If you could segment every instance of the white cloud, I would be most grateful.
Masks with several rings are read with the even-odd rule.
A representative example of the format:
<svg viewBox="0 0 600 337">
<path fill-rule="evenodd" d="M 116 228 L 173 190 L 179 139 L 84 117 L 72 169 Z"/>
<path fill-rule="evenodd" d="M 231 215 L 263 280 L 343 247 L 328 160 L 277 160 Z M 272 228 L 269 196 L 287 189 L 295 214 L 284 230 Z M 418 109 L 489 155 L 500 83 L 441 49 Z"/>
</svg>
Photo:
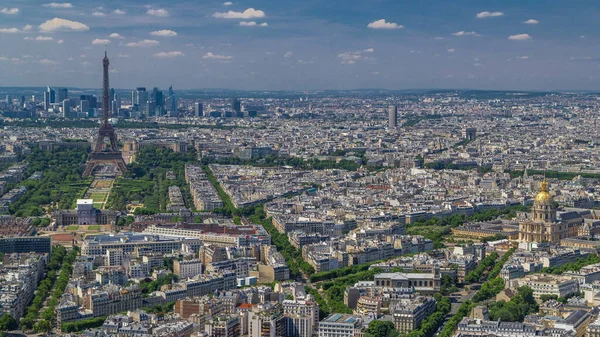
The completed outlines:
<svg viewBox="0 0 600 337">
<path fill-rule="evenodd" d="M 41 32 L 52 32 L 65 30 L 80 31 L 88 31 L 89 27 L 82 23 L 74 21 L 63 19 L 58 18 L 54 18 L 41 24 L 39 28 Z"/>
<path fill-rule="evenodd" d="M 265 12 L 261 10 L 256 10 L 253 8 L 249 8 L 242 12 L 229 11 L 225 13 L 220 13 L 218 12 L 211 15 L 216 18 L 229 19 L 249 19 L 262 18 L 266 16 Z"/>
<path fill-rule="evenodd" d="M 259 25 L 259 26 L 263 27 L 267 27 L 268 25 L 268 23 L 266 22 L 264 22 Z"/>
<path fill-rule="evenodd" d="M 155 36 L 168 37 L 172 37 L 177 36 L 177 33 L 175 31 L 171 30 L 157 30 L 159 31 L 154 31 L 149 34 Z"/>
<path fill-rule="evenodd" d="M 43 5 L 44 7 L 59 8 L 71 8 L 74 6 L 70 3 L 58 3 L 52 2 L 54 3 L 48 3 Z"/>
<path fill-rule="evenodd" d="M 517 59 L 520 59 L 525 60 L 529 58 L 528 56 L 518 56 Z"/>
<path fill-rule="evenodd" d="M 118 9 L 117 9 L 113 11 L 113 14 L 119 15 L 123 15 L 127 13 L 126 12 L 122 10 Z"/>
<path fill-rule="evenodd" d="M 238 24 L 241 26 L 255 26 L 257 25 L 255 21 L 242 21 Z"/>
<path fill-rule="evenodd" d="M 380 19 L 372 22 L 367 25 L 368 28 L 377 29 L 401 29 L 405 27 L 392 22 L 388 22 L 384 19 Z"/>
<path fill-rule="evenodd" d="M 119 54 L 118 53 L 117 58 L 130 58 L 130 55 L 126 54 Z"/>
<path fill-rule="evenodd" d="M 80 57 L 81 58 L 85 58 L 88 56 L 84 54 L 80 54 L 79 58 Z"/>
<path fill-rule="evenodd" d="M 290 58 L 294 56 L 294 53 L 290 51 L 288 51 L 282 56 L 285 58 Z"/>
<path fill-rule="evenodd" d="M 180 51 L 172 51 L 170 52 L 160 52 L 153 55 L 156 58 L 162 58 L 160 59 L 168 58 L 172 58 L 186 55 Z"/>
<path fill-rule="evenodd" d="M 157 46 L 160 44 L 159 42 L 155 40 L 150 40 L 146 39 L 140 41 L 127 43 L 126 46 L 131 47 L 152 47 Z"/>
<path fill-rule="evenodd" d="M 26 37 L 23 39 L 27 40 L 44 41 L 52 41 L 53 39 L 52 37 L 46 36 L 38 36 L 34 38 L 32 37 Z"/>
<path fill-rule="evenodd" d="M 33 29 L 33 26 L 28 24 L 23 27 L 23 31 L 29 31 Z"/>
<path fill-rule="evenodd" d="M 224 2 L 223 5 L 226 6 L 230 6 L 234 3 L 232 2 L 231 2 L 227 1 L 229 2 Z"/>
<path fill-rule="evenodd" d="M 510 40 L 523 41 L 532 39 L 532 37 L 528 34 L 515 34 L 517 35 L 512 35 L 507 38 Z"/>
<path fill-rule="evenodd" d="M 120 72 L 116 69 L 113 68 L 108 71 L 111 73 L 118 73 Z"/>
<path fill-rule="evenodd" d="M 57 41 L 57 44 L 63 44 L 64 42 L 65 41 L 61 39 Z"/>
<path fill-rule="evenodd" d="M 373 53 L 374 52 L 374 48 L 366 48 L 368 49 L 364 49 L 363 52 L 369 53 Z"/>
<path fill-rule="evenodd" d="M 539 21 L 534 19 L 530 19 L 525 21 L 522 23 L 527 24 L 534 25 L 539 23 Z"/>
<path fill-rule="evenodd" d="M 341 60 L 341 64 L 347 64 L 347 65 L 356 63 L 356 61 L 360 60 L 362 57 L 359 52 L 347 52 L 339 54 L 336 56 Z"/>
<path fill-rule="evenodd" d="M 106 14 L 102 12 L 96 11 L 95 10 L 92 14 L 92 16 L 101 17 L 107 16 L 106 15 Z"/>
<path fill-rule="evenodd" d="M 0 33 L 18 33 L 19 31 L 19 29 L 17 28 L 0 28 Z"/>
<path fill-rule="evenodd" d="M 19 13 L 19 8 L 4 8 L 0 10 L 0 13 L 8 15 L 14 15 Z"/>
<path fill-rule="evenodd" d="M 73 57 L 69 57 L 68 59 L 69 61 L 73 61 L 75 59 Z"/>
<path fill-rule="evenodd" d="M 455 49 L 453 48 L 451 48 L 446 50 L 450 53 L 454 53 L 455 51 Z"/>
<path fill-rule="evenodd" d="M 45 59 L 42 59 L 38 61 L 40 64 L 47 65 L 54 65 L 58 64 L 58 62 L 44 58 Z"/>
<path fill-rule="evenodd" d="M 502 16 L 505 14 L 502 12 L 494 12 L 485 11 L 478 13 L 476 16 L 476 18 L 480 18 L 497 17 Z"/>
<path fill-rule="evenodd" d="M 584 35 L 580 35 L 580 39 L 586 39 L 586 36 Z"/>
<path fill-rule="evenodd" d="M 166 17 L 170 15 L 169 14 L 167 10 L 163 9 L 148 9 L 147 12 L 147 14 L 154 16 L 162 17 Z"/>
<path fill-rule="evenodd" d="M 481 36 L 481 35 L 473 31 L 468 32 L 466 31 L 459 31 L 454 33 L 451 35 L 458 36 Z"/>
<path fill-rule="evenodd" d="M 107 39 L 99 39 L 97 38 L 92 41 L 93 46 L 94 45 L 106 45 L 110 43 L 111 41 Z"/>
<path fill-rule="evenodd" d="M 202 57 L 203 59 L 220 60 L 231 60 L 234 58 L 231 56 L 214 54 L 211 52 L 209 52 Z"/>
<path fill-rule="evenodd" d="M 124 37 L 117 33 L 113 33 L 109 35 L 110 38 L 123 39 L 124 39 Z"/>
</svg>

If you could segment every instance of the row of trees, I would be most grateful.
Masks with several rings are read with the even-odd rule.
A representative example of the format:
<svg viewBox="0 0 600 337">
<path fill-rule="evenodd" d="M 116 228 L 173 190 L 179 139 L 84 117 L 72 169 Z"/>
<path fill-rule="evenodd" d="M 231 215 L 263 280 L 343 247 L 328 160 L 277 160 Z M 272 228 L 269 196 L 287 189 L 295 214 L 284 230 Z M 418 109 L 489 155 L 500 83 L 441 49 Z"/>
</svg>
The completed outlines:
<svg viewBox="0 0 600 337">
<path fill-rule="evenodd" d="M 61 326 L 61 331 L 64 333 L 79 332 L 85 330 L 102 326 L 107 317 L 103 316 L 99 317 L 82 320 L 70 322 L 62 323 Z"/>
<path fill-rule="evenodd" d="M 600 257 L 596 254 L 589 254 L 588 256 L 578 259 L 574 262 L 565 264 L 561 266 L 555 267 L 547 267 L 540 270 L 540 273 L 546 273 L 553 274 L 557 275 L 562 274 L 567 271 L 578 271 L 582 268 L 589 265 L 593 264 L 600 263 Z"/>
<path fill-rule="evenodd" d="M 46 303 L 47 308 L 41 313 L 41 320 L 34 325 L 34 331 L 39 332 L 45 332 L 50 331 L 51 327 L 55 324 L 56 317 L 55 316 L 55 308 L 59 303 L 60 299 L 66 288 L 70 279 L 73 269 L 73 265 L 79 252 L 79 247 L 75 247 L 66 256 L 63 261 L 60 273 L 54 285 L 52 294 Z"/>
<path fill-rule="evenodd" d="M 496 262 L 498 258 L 498 253 L 494 252 L 488 255 L 484 258 L 482 260 L 479 264 L 475 269 L 470 271 L 465 277 L 465 283 L 469 284 L 479 282 L 484 274 L 484 272 L 488 271 L 495 266 Z"/>
<path fill-rule="evenodd" d="M 373 262 L 349 266 L 328 271 L 321 272 L 314 274 L 310 276 L 310 281 L 315 282 L 324 281 L 334 279 L 348 275 L 354 274 L 360 272 L 367 271 L 371 265 L 381 261 Z"/>
<path fill-rule="evenodd" d="M 462 318 L 468 315 L 474 306 L 484 301 L 494 298 L 498 293 L 504 289 L 504 280 L 498 277 L 500 270 L 515 250 L 511 249 L 496 263 L 494 268 L 484 277 L 486 280 L 478 291 L 474 295 L 470 301 L 463 302 L 457 311 L 448 321 L 438 336 L 439 337 L 451 337 Z M 523 292 L 524 299 L 528 304 L 530 299 L 526 292 Z M 533 310 L 533 308 L 528 307 L 528 310 Z"/>
<path fill-rule="evenodd" d="M 434 297 L 437 302 L 436 310 L 430 315 L 422 321 L 418 329 L 412 331 L 408 333 L 407 337 L 428 337 L 433 336 L 439 327 L 444 321 L 446 316 L 451 310 L 451 303 L 449 299 L 438 294 L 435 294 Z"/>
<path fill-rule="evenodd" d="M 307 285 L 305 288 L 306 293 L 312 295 L 319 306 L 319 319 L 321 320 L 327 317 L 332 312 L 327 302 L 326 301 L 317 290 Z"/>
<path fill-rule="evenodd" d="M 54 285 L 57 277 L 57 271 L 61 268 L 63 260 L 67 254 L 67 249 L 63 246 L 54 246 L 50 258 L 49 262 L 46 268 L 46 276 L 40 283 L 37 288 L 34 299 L 28 307 L 25 316 L 21 320 L 20 324 L 22 329 L 32 329 L 36 321 L 40 315 L 40 311 L 43 307 L 44 301 L 48 296 Z"/>
<path fill-rule="evenodd" d="M 268 157 L 253 159 L 244 159 L 237 157 L 218 158 L 206 157 L 202 157 L 199 162 L 203 165 L 207 165 L 212 163 L 216 164 L 231 165 L 245 165 L 263 167 L 290 166 L 299 169 L 313 169 L 317 170 L 330 169 L 342 169 L 350 171 L 357 171 L 362 165 L 366 165 L 366 160 L 361 158 L 361 164 L 351 160 L 343 159 L 339 161 L 333 160 L 320 160 L 315 158 L 306 160 L 298 157 L 290 157 L 284 156 L 280 157 L 276 156 L 266 156 Z M 377 167 L 373 167 L 370 169 L 380 169 Z"/>
<path fill-rule="evenodd" d="M 283 255 L 290 270 L 290 276 L 293 278 L 297 278 L 301 276 L 301 270 L 309 275 L 314 274 L 315 270 L 311 265 L 302 258 L 301 251 L 292 246 L 287 235 L 278 231 L 273 224 L 271 218 L 265 218 L 265 214 L 263 208 L 257 206 L 255 209 L 255 213 L 249 217 L 250 221 L 257 224 L 261 224 L 270 235 L 272 243 L 276 246 L 278 251 Z"/>
<path fill-rule="evenodd" d="M 514 247 L 508 250 L 496 264 L 493 269 L 492 269 L 488 275 L 488 279 L 492 279 L 497 277 L 500 273 L 504 265 L 516 250 L 516 248 Z"/>
</svg>

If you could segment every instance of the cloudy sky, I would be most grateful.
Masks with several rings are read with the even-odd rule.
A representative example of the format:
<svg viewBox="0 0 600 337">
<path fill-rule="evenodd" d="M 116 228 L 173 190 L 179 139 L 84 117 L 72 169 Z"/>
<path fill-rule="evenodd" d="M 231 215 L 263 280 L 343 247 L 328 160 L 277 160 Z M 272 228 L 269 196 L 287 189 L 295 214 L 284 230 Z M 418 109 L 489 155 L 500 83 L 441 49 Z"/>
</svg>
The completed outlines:
<svg viewBox="0 0 600 337">
<path fill-rule="evenodd" d="M 119 88 L 146 87 L 203 88 L 258 89 L 449 88 L 545 90 L 600 90 L 600 7 L 597 0 L 453 0 L 410 1 L 406 0 L 248 0 L 227 2 L 208 0 L 194 1 L 160 0 L 156 2 L 112 0 L 99 1 L 103 7 L 95 7 L 92 1 L 55 2 L 24 0 L 12 1 L 0 0 L 0 86 L 62 86 L 101 87 L 101 61 L 106 44 L 111 62 L 111 86 Z"/>
</svg>

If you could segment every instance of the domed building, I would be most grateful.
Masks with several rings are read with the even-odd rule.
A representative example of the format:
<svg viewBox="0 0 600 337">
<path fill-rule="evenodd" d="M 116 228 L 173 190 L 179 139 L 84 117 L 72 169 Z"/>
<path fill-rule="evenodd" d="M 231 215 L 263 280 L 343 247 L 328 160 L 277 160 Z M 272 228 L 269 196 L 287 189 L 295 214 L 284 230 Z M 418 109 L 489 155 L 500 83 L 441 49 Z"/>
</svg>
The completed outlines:
<svg viewBox="0 0 600 337">
<path fill-rule="evenodd" d="M 519 242 L 548 242 L 559 243 L 561 239 L 567 238 L 569 234 L 568 224 L 556 220 L 556 209 L 553 197 L 549 192 L 547 180 L 541 182 L 541 189 L 535 198 L 530 220 L 523 222 L 519 224 Z"/>
</svg>

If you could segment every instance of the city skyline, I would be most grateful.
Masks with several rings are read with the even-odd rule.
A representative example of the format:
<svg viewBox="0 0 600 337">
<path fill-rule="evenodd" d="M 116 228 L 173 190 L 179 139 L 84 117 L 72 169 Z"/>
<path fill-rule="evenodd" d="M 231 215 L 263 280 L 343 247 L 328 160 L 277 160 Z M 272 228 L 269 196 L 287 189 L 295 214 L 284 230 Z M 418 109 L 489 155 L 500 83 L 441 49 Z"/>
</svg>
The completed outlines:
<svg viewBox="0 0 600 337">
<path fill-rule="evenodd" d="M 242 90 L 300 90 L 378 88 L 392 89 L 473 89 L 542 91 L 563 90 L 600 90 L 600 79 L 593 74 L 598 67 L 596 33 L 600 26 L 594 19 L 595 8 L 590 0 L 574 4 L 564 1 L 548 4 L 539 1 L 522 4 L 515 1 L 494 1 L 484 4 L 463 0 L 454 3 L 400 4 L 390 1 L 379 1 L 377 5 L 336 1 L 332 2 L 273 3 L 265 1 L 192 3 L 187 1 L 147 3 L 139 2 L 106 2 L 104 7 L 67 2 L 29 1 L 0 5 L 0 42 L 9 47 L 0 53 L 0 71 L 4 73 L 0 86 L 42 86 L 50 82 L 54 86 L 93 88 L 99 87 L 101 53 L 107 48 L 112 61 L 111 74 L 116 88 L 134 88 L 146 82 L 165 88 L 171 85 L 184 89 L 223 88 Z M 577 25 L 571 25 L 571 18 L 577 18 Z"/>
</svg>

